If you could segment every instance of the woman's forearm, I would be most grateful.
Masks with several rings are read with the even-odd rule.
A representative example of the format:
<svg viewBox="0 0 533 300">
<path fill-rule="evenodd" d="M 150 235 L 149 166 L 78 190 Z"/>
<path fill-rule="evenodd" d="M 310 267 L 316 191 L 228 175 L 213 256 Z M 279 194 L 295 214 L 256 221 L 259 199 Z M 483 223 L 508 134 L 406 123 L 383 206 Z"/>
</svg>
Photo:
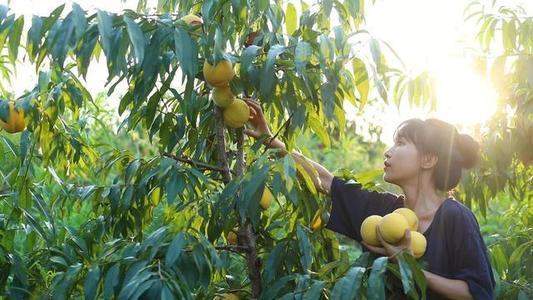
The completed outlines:
<svg viewBox="0 0 533 300">
<path fill-rule="evenodd" d="M 305 170 L 313 182 L 318 191 L 327 194 L 329 194 L 333 176 L 327 169 L 318 163 L 306 157 L 301 153 L 294 151 L 290 153 L 296 163 L 300 164 Z M 285 144 L 281 141 L 276 138 L 271 141 L 267 139 L 264 143 L 271 148 L 276 148 L 281 150 L 282 155 L 285 155 L 289 153 L 286 148 Z"/>
<path fill-rule="evenodd" d="M 424 274 L 426 278 L 428 288 L 436 292 L 441 295 L 450 299 L 474 299 L 470 293 L 468 286 L 466 282 L 461 280 L 449 279 L 435 274 L 424 270 Z"/>
</svg>

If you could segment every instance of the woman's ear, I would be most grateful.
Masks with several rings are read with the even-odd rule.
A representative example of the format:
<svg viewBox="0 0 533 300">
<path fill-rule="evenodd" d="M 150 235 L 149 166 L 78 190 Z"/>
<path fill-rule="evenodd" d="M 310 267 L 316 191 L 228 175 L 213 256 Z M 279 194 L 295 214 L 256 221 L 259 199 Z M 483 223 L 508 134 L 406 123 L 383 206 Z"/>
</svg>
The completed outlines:
<svg viewBox="0 0 533 300">
<path fill-rule="evenodd" d="M 421 168 L 426 169 L 430 169 L 432 168 L 437 164 L 438 160 L 438 156 L 434 154 L 426 154 L 425 156 L 424 154 L 421 160 Z"/>
</svg>

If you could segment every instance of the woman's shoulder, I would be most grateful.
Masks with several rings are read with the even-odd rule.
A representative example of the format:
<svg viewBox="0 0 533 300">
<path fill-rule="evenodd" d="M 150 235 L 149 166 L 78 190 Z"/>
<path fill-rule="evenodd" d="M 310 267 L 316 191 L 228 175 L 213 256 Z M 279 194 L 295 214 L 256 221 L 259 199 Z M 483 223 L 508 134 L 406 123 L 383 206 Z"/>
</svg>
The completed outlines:
<svg viewBox="0 0 533 300">
<path fill-rule="evenodd" d="M 462 226 L 469 226 L 480 227 L 475 216 L 470 209 L 458 200 L 453 197 L 448 197 L 442 205 L 442 210 L 441 214 L 444 221 L 449 224 L 457 227 Z"/>
</svg>

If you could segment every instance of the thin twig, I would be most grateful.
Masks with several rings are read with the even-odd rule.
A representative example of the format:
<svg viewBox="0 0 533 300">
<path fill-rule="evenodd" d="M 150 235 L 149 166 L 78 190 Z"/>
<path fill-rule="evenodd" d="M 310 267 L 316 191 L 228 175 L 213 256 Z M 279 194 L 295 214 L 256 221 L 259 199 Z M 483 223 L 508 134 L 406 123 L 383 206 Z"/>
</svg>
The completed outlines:
<svg viewBox="0 0 533 300">
<path fill-rule="evenodd" d="M 225 250 L 239 253 L 248 251 L 248 249 L 246 246 L 236 245 L 228 245 L 224 246 L 215 246 L 215 249 L 218 250 Z"/>
<path fill-rule="evenodd" d="M 224 183 L 228 184 L 231 180 L 231 175 L 228 163 L 228 160 L 225 148 L 224 130 L 224 126 L 221 108 L 215 105 L 213 109 L 214 109 L 215 124 L 215 131 L 217 144 L 217 148 L 219 168 L 222 170 L 222 174 L 224 179 Z"/>
<path fill-rule="evenodd" d="M 224 169 L 214 166 L 211 165 L 206 163 L 200 162 L 195 161 L 184 156 L 180 157 L 170 153 L 163 153 L 162 155 L 169 158 L 185 163 L 189 164 L 193 166 L 198 169 L 202 169 L 215 171 L 223 173 Z"/>
</svg>

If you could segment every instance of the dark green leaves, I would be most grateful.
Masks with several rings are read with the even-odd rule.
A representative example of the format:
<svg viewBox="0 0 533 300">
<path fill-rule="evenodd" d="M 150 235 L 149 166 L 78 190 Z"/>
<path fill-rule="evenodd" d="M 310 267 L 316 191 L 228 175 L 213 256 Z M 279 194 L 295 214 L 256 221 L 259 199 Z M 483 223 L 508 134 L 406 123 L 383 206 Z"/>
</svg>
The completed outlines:
<svg viewBox="0 0 533 300">
<path fill-rule="evenodd" d="M 139 25 L 133 21 L 130 17 L 124 16 L 123 18 L 125 23 L 126 23 L 128 34 L 130 41 L 133 46 L 134 52 L 138 63 L 142 62 L 144 58 L 145 40 L 143 33 Z"/>
<path fill-rule="evenodd" d="M 182 252 L 183 249 L 187 242 L 186 237 L 183 233 L 178 233 L 168 248 L 166 255 L 165 262 L 167 267 L 169 267 L 173 265 L 176 261 Z"/>
<path fill-rule="evenodd" d="M 310 269 L 311 265 L 313 261 L 312 251 L 312 247 L 308 237 L 304 229 L 301 225 L 298 225 L 296 231 L 298 239 L 298 243 L 300 252 L 300 261 L 303 269 L 306 274 Z"/>
<path fill-rule="evenodd" d="M 112 46 L 112 37 L 113 33 L 112 22 L 112 18 L 106 11 L 98 10 L 97 12 L 98 28 L 100 35 L 100 41 L 106 57 L 110 58 L 112 54 L 111 52 Z"/>
<path fill-rule="evenodd" d="M 72 20 L 74 25 L 74 29 L 75 39 L 77 40 L 81 39 L 88 27 L 88 23 L 86 18 L 85 16 L 85 12 L 77 3 L 73 3 L 72 6 Z"/>
<path fill-rule="evenodd" d="M 332 299 L 357 299 L 358 293 L 362 283 L 363 276 L 365 272 L 365 268 L 354 266 L 349 269 L 345 276 L 338 280 L 333 289 L 331 295 Z"/>
<path fill-rule="evenodd" d="M 51 51 L 52 57 L 59 65 L 61 67 L 63 66 L 70 44 L 70 40 L 74 30 L 74 25 L 72 19 L 72 12 L 62 21 L 60 26 L 55 34 L 54 39 L 51 45 L 52 47 Z"/>
<path fill-rule="evenodd" d="M 9 103 L 7 100 L 0 100 L 0 119 L 6 122 L 9 117 L 10 112 Z"/>
<path fill-rule="evenodd" d="M 368 291 L 367 295 L 370 300 L 377 299 L 375 300 L 381 299 L 385 299 L 385 292 L 384 275 L 387 268 L 388 261 L 388 257 L 378 257 L 372 265 L 372 270 L 368 279 Z"/>
<path fill-rule="evenodd" d="M 38 52 L 40 45 L 42 37 L 42 33 L 43 19 L 38 16 L 32 16 L 32 24 L 28 32 L 27 39 L 27 50 L 29 54 L 30 59 L 33 63 L 33 61 Z"/>
<path fill-rule="evenodd" d="M 188 76 L 188 80 L 192 80 L 198 71 L 198 48 L 197 44 L 190 36 L 187 32 L 179 28 L 174 31 L 174 35 L 175 51 L 179 61 L 182 68 Z"/>
<path fill-rule="evenodd" d="M 270 48 L 268 53 L 267 58 L 262 68 L 261 73 L 260 94 L 266 99 L 271 98 L 274 92 L 273 90 L 276 79 L 275 70 L 275 63 L 277 56 L 284 52 L 286 48 L 282 45 L 275 45 Z"/>
<path fill-rule="evenodd" d="M 19 16 L 16 20 L 11 29 L 11 31 L 9 35 L 9 44 L 8 42 L 9 50 L 9 57 L 11 62 L 14 64 L 17 58 L 20 41 L 24 24 L 24 16 Z"/>
<path fill-rule="evenodd" d="M 101 272 L 99 267 L 98 266 L 94 266 L 94 267 L 90 269 L 85 280 L 84 286 L 85 294 L 85 299 L 90 300 L 94 299 L 96 298 L 98 285 L 100 281 L 100 276 Z"/>
</svg>

